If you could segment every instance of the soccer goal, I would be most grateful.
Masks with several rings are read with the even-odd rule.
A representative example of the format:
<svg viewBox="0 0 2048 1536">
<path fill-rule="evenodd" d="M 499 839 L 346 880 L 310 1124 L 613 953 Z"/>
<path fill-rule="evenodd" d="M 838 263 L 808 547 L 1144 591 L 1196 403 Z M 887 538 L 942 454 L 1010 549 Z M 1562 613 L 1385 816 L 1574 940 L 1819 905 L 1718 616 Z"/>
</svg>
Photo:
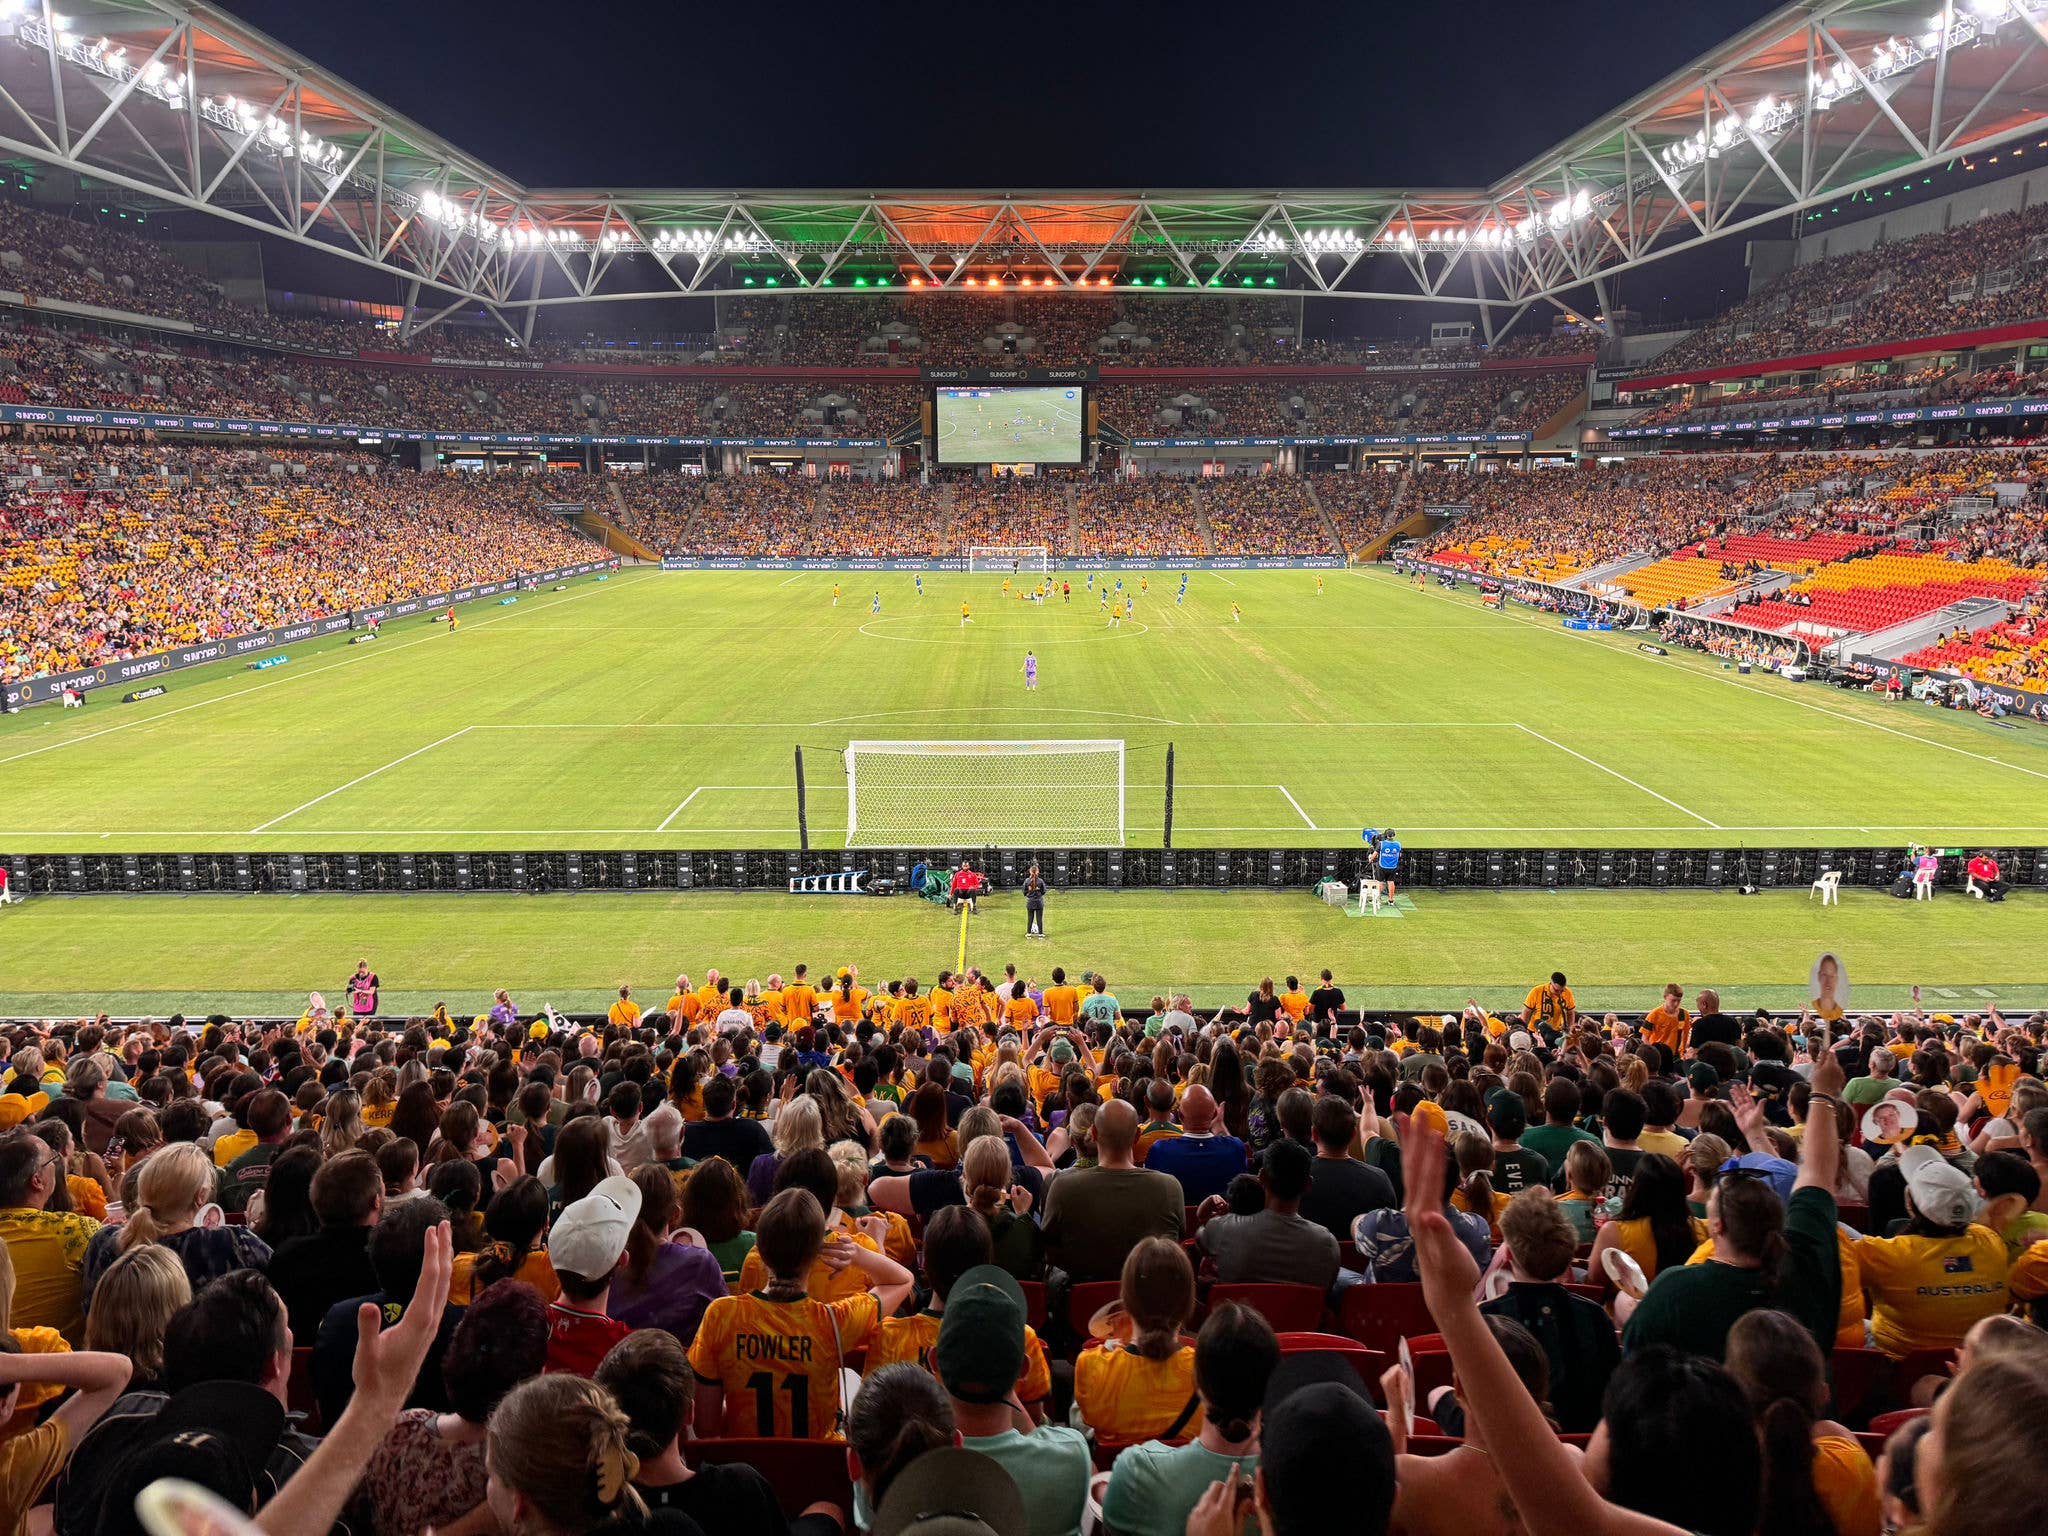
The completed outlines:
<svg viewBox="0 0 2048 1536">
<path fill-rule="evenodd" d="M 1049 570 L 1049 546 L 970 546 L 967 551 L 967 567 L 970 572 L 981 573 L 991 572 L 1004 574 L 1041 573 Z"/>
<path fill-rule="evenodd" d="M 846 748 L 848 845 L 887 846 L 1074 845 L 1121 846 L 1124 839 L 1125 742 L 1114 740 L 854 741 Z"/>
</svg>

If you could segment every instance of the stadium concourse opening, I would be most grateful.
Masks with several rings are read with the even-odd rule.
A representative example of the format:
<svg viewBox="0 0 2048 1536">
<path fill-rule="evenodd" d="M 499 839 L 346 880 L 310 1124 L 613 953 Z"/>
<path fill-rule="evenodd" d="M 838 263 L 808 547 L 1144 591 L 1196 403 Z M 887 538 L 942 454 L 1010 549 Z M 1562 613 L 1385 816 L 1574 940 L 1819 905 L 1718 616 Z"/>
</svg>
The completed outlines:
<svg viewBox="0 0 2048 1536">
<path fill-rule="evenodd" d="M 218 8 L 138 0 L 78 15 L 0 1 L 0 856 L 0 1391 L 11 1413 L 1 1530 L 952 1536 L 1457 1536 L 1508 1521 L 1530 1536 L 2016 1536 L 2048 1530 L 2048 597 L 2048 0 L 1803 0 L 1685 63 L 1665 15 L 1482 5 L 1491 54 L 1572 62 L 1484 76 L 1490 113 L 1447 109 L 1432 71 L 1355 67 L 1442 51 L 1435 12 L 1328 7 L 1274 90 L 1215 89 L 1214 28 L 1157 29 L 1107 92 L 1083 69 L 1023 75 L 1043 130 L 959 132 L 1016 90 L 1011 12 L 895 29 L 780 8 L 776 111 L 760 112 L 759 17 L 704 8 L 576 18 L 601 86 L 533 91 L 520 71 L 403 68 L 476 53 L 467 11 L 416 7 L 401 54 L 378 27 L 315 28 L 317 60 Z M 609 58 L 718 60 L 664 93 Z M 505 37 L 560 35 L 561 16 L 520 0 L 492 12 Z M 746 123 L 695 161 L 675 122 Z"/>
</svg>

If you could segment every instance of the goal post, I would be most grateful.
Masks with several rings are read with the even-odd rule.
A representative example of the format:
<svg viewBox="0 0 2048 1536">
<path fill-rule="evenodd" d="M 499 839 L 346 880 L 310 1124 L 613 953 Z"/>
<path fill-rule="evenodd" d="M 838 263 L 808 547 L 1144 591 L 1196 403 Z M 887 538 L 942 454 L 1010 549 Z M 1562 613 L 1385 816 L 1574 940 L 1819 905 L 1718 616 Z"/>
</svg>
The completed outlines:
<svg viewBox="0 0 2048 1536">
<path fill-rule="evenodd" d="M 1010 845 L 1122 846 L 1124 840 L 1125 742 L 1119 738 L 1094 740 L 850 741 L 845 753 L 847 777 L 847 844 L 880 847 Z"/>
<path fill-rule="evenodd" d="M 1050 570 L 1049 545 L 1027 546 L 969 546 L 966 552 L 968 571 L 972 573 L 1042 573 Z"/>
</svg>

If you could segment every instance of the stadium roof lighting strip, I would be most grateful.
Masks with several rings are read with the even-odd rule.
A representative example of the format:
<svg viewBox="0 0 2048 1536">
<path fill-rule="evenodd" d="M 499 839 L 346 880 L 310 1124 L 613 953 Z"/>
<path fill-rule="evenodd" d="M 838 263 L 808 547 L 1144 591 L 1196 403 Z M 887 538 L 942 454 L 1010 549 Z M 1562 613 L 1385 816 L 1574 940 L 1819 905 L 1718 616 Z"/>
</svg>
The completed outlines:
<svg viewBox="0 0 2048 1536">
<path fill-rule="evenodd" d="M 518 340 L 545 307 L 760 290 L 840 296 L 871 284 L 942 290 L 1137 288 L 1163 292 L 1258 285 L 1263 293 L 1428 302 L 1474 310 L 1490 338 L 1542 303 L 1571 314 L 1606 305 L 1605 276 L 2048 128 L 2048 0 L 1861 0 L 1805 0 L 1785 7 L 1488 188 L 1442 190 L 809 192 L 527 188 L 212 5 L 150 0 L 0 0 L 0 150 L 71 169 L 159 206 L 196 210 L 322 248 L 412 281 L 408 312 L 481 304 Z"/>
</svg>

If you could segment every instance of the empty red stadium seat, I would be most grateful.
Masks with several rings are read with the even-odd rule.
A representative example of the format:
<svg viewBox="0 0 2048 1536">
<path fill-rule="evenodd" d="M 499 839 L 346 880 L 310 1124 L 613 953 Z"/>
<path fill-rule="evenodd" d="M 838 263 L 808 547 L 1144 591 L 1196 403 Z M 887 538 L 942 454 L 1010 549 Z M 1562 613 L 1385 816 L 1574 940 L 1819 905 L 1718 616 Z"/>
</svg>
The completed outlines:
<svg viewBox="0 0 2048 1536">
<path fill-rule="evenodd" d="M 1420 1283 L 1366 1283 L 1355 1285 L 1345 1291 L 1339 1314 L 1341 1331 L 1371 1347 L 1392 1355 L 1401 1339 L 1435 1332 L 1435 1324 L 1425 1304 Z"/>
<path fill-rule="evenodd" d="M 1312 1285 L 1285 1283 L 1218 1283 L 1210 1288 L 1209 1304 L 1212 1309 L 1226 1302 L 1241 1302 L 1260 1313 L 1277 1332 L 1315 1329 L 1323 1318 L 1326 1292 Z"/>
</svg>

